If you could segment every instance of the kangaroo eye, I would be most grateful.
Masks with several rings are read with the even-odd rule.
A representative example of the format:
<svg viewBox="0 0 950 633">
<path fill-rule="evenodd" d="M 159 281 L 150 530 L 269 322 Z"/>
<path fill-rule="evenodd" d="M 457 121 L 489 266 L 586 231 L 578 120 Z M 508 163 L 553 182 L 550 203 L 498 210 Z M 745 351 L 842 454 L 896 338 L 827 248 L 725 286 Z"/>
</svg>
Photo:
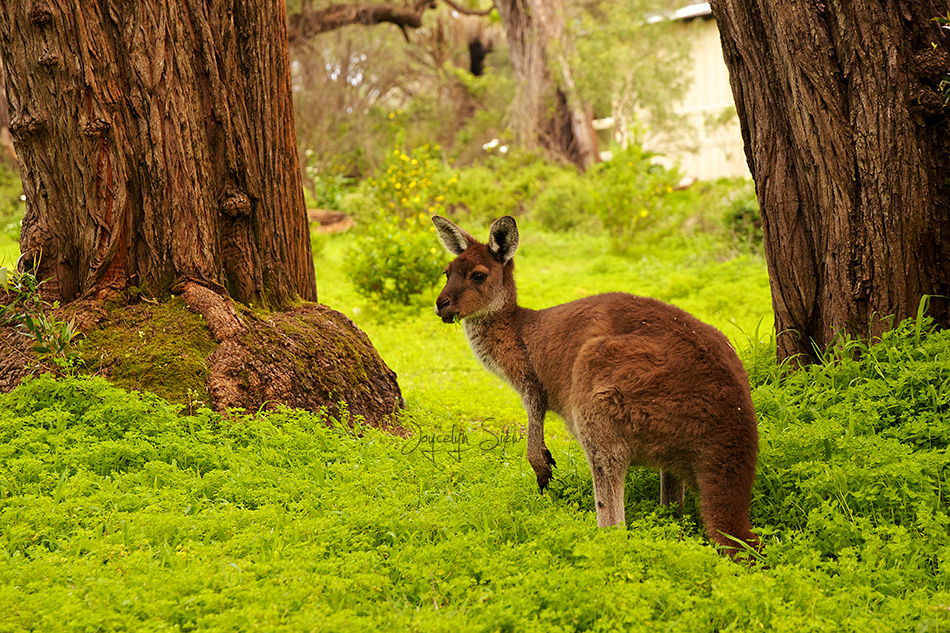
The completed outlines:
<svg viewBox="0 0 950 633">
<path fill-rule="evenodd" d="M 471 280 L 477 283 L 483 283 L 487 278 L 487 274 L 480 272 L 473 272 L 471 275 Z"/>
</svg>

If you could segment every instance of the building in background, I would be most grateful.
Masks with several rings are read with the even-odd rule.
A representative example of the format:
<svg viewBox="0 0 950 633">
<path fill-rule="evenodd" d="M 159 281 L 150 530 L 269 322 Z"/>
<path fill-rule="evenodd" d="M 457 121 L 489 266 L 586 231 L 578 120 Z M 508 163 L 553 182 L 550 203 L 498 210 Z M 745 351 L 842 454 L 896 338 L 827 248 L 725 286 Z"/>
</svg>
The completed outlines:
<svg viewBox="0 0 950 633">
<path fill-rule="evenodd" d="M 668 17 L 657 18 L 675 20 L 675 28 L 692 43 L 690 66 L 683 71 L 691 74 L 692 80 L 685 98 L 675 106 L 675 111 L 685 119 L 687 127 L 681 134 L 647 134 L 644 140 L 644 147 L 661 155 L 655 160 L 667 166 L 677 164 L 687 178 L 708 180 L 725 177 L 751 177 L 746 160 L 727 69 L 723 60 L 717 25 L 708 3 L 698 3 L 680 9 Z M 595 121 L 595 129 L 612 127 L 612 119 Z"/>
</svg>

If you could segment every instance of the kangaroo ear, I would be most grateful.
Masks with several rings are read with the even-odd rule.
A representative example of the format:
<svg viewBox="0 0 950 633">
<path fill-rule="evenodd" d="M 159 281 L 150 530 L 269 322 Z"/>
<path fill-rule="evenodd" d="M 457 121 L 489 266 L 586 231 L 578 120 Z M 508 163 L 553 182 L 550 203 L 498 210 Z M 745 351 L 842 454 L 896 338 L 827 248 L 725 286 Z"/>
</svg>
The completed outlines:
<svg viewBox="0 0 950 633">
<path fill-rule="evenodd" d="M 475 243 L 474 238 L 459 227 L 447 219 L 440 216 L 436 215 L 432 217 L 432 221 L 436 228 L 440 239 L 445 248 L 452 254 L 458 256 L 468 248 L 470 244 Z"/>
<path fill-rule="evenodd" d="M 505 216 L 496 220 L 491 226 L 489 231 L 490 237 L 488 246 L 490 251 L 495 258 L 503 264 L 508 262 L 514 256 L 519 244 L 519 235 L 516 222 L 514 218 L 510 216 Z"/>
</svg>

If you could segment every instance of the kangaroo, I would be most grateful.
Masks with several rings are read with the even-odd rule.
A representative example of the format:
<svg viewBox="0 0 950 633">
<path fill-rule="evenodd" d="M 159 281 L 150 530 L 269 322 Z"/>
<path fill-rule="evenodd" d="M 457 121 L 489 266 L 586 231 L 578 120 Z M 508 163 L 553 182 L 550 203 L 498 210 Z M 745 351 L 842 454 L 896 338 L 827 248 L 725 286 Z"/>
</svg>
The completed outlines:
<svg viewBox="0 0 950 633">
<path fill-rule="evenodd" d="M 508 215 L 491 224 L 487 246 L 444 217 L 432 217 L 443 246 L 456 257 L 445 269 L 446 283 L 436 301 L 436 312 L 446 324 L 460 320 L 474 354 L 488 370 L 498 375 L 519 393 L 528 418 L 527 457 L 542 492 L 550 481 L 555 463 L 544 441 L 544 417 L 549 410 L 559 414 L 584 451 L 592 474 L 598 526 L 624 524 L 624 480 L 630 464 L 661 470 L 661 504 L 684 503 L 684 485 L 700 495 L 700 510 L 708 538 L 734 556 L 738 551 L 736 538 L 754 547 L 758 541 L 748 518 L 758 451 L 758 430 L 746 371 L 724 334 L 680 309 L 657 300 L 623 293 L 600 294 L 538 311 L 518 306 L 513 257 L 520 241 L 516 221 Z"/>
</svg>

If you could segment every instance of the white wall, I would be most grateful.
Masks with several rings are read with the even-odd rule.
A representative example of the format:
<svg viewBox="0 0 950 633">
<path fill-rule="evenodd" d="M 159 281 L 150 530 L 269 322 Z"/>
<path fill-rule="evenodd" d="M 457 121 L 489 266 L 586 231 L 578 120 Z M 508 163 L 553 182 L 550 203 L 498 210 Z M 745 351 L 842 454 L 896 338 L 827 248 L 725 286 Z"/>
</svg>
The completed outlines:
<svg viewBox="0 0 950 633">
<path fill-rule="evenodd" d="M 719 35 L 715 20 L 709 15 L 703 15 L 678 22 L 677 27 L 693 44 L 691 58 L 692 81 L 687 96 L 674 109 L 687 118 L 692 131 L 682 139 L 648 137 L 644 144 L 650 150 L 666 154 L 667 158 L 659 162 L 671 164 L 678 160 L 681 169 L 686 175 L 705 180 L 723 177 L 750 176 L 745 158 L 742 141 L 730 86 L 728 72 L 722 57 Z M 729 114 L 727 124 L 709 125 L 713 121 L 722 121 L 724 112 Z"/>
</svg>

